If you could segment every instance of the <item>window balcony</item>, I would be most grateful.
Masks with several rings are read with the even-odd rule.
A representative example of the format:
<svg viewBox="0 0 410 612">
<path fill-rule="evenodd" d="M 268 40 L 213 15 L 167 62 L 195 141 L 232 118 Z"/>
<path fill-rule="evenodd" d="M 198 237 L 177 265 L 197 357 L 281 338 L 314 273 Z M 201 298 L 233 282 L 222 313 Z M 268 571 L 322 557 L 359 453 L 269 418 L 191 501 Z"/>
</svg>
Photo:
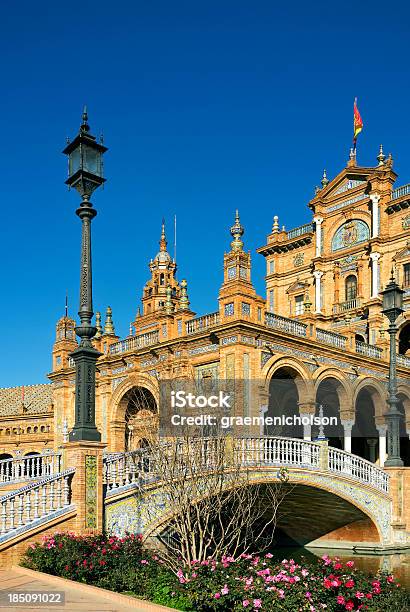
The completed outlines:
<svg viewBox="0 0 410 612">
<path fill-rule="evenodd" d="M 338 314 L 353 310 L 360 308 L 361 308 L 362 304 L 362 302 L 360 298 L 357 297 L 343 302 L 338 303 L 333 306 L 333 312 L 334 314 Z"/>
</svg>

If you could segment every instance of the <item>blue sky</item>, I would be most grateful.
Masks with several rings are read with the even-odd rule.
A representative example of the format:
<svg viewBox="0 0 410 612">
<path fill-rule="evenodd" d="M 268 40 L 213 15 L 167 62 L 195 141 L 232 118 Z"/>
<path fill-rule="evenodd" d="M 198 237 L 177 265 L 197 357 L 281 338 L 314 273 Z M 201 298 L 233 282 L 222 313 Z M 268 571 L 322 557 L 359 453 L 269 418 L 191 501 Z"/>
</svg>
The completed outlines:
<svg viewBox="0 0 410 612">
<path fill-rule="evenodd" d="M 1 11 L 0 38 L 2 86 L 0 172 L 2 291 L 0 318 L 2 329 L 0 387 L 42 382 L 51 367 L 51 350 L 56 319 L 63 314 L 65 293 L 68 289 L 71 314 L 77 313 L 79 264 L 80 222 L 73 212 L 80 201 L 76 193 L 65 190 L 66 161 L 61 153 L 66 137 L 77 133 L 83 104 L 88 104 L 91 129 L 98 134 L 103 130 L 108 151 L 105 162 L 107 184 L 92 197 L 99 214 L 93 223 L 94 291 L 95 311 L 111 304 L 118 334 L 126 336 L 148 274 L 148 262 L 157 250 L 162 215 L 171 231 L 173 215 L 177 213 L 179 278 L 187 278 L 192 308 L 199 314 L 216 310 L 224 253 L 229 247 L 229 232 L 235 208 L 239 208 L 245 229 L 245 245 L 253 252 L 253 278 L 258 291 L 263 293 L 264 260 L 254 252 L 270 230 L 274 213 L 288 229 L 311 220 L 307 206 L 325 166 L 331 179 L 346 163 L 351 142 L 353 97 L 357 96 L 365 127 L 358 144 L 358 163 L 374 166 L 380 142 L 393 153 L 399 184 L 410 182 L 409 154 L 409 8 L 405 2 L 346 2 L 322 3 L 227 0 L 80 2 L 22 2 L 4 4 Z"/>
</svg>

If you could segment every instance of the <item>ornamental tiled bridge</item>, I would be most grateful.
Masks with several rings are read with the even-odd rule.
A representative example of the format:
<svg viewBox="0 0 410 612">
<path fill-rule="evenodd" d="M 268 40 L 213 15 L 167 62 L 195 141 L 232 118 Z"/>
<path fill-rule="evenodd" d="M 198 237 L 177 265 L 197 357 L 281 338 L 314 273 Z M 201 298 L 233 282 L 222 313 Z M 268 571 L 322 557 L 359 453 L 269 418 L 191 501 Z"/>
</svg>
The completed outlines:
<svg viewBox="0 0 410 612">
<path fill-rule="evenodd" d="M 246 478 L 246 486 L 279 481 L 279 468 L 287 468 L 288 484 L 292 489 L 285 501 L 286 508 L 278 523 L 279 530 L 296 543 L 312 546 L 355 547 L 377 551 L 402 548 L 410 545 L 409 535 L 403 522 L 398 521 L 403 501 L 392 497 L 391 478 L 401 478 L 398 468 L 383 469 L 351 453 L 330 447 L 326 440 L 312 441 L 270 436 L 234 438 L 232 448 Z M 4 495 L 0 498 L 0 549 L 4 558 L 16 558 L 30 541 L 38 540 L 41 534 L 57 530 L 71 530 L 91 532 L 103 528 L 113 534 L 141 533 L 146 537 L 153 537 L 164 528 L 173 516 L 149 450 L 108 454 L 92 455 L 91 444 L 87 456 L 88 483 L 79 480 L 81 468 L 63 466 L 61 453 L 52 451 L 38 456 L 0 462 L 0 486 Z M 190 442 L 202 449 L 204 460 L 201 468 L 205 479 L 212 467 L 212 442 L 202 438 Z M 103 524 L 92 520 L 101 513 Z M 85 523 L 89 529 L 80 529 Z"/>
</svg>

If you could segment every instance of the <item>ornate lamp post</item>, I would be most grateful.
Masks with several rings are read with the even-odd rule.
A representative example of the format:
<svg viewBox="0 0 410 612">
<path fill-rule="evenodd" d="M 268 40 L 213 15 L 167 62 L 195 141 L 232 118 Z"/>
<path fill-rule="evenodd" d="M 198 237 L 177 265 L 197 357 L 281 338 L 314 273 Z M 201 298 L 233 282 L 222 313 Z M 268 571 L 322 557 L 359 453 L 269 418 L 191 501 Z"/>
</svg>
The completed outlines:
<svg viewBox="0 0 410 612">
<path fill-rule="evenodd" d="M 386 315 L 390 323 L 388 330 L 390 337 L 390 358 L 389 369 L 388 400 L 389 410 L 386 415 L 387 425 L 387 447 L 388 457 L 384 465 L 388 467 L 399 467 L 403 466 L 403 462 L 400 456 L 400 420 L 401 416 L 398 409 L 397 386 L 396 363 L 396 340 L 397 328 L 396 321 L 398 317 L 403 311 L 403 291 L 395 281 L 392 269 L 391 279 L 389 283 L 381 293 L 383 297 L 383 308 L 382 312 Z"/>
<path fill-rule="evenodd" d="M 92 299 L 91 223 L 97 213 L 89 199 L 94 190 L 104 183 L 103 172 L 103 155 L 107 148 L 96 141 L 95 137 L 90 134 L 86 108 L 84 108 L 80 129 L 78 134 L 73 141 L 68 143 L 63 153 L 67 155 L 69 164 L 68 177 L 66 184 L 76 189 L 82 197 L 81 205 L 76 211 L 82 222 L 82 236 L 80 282 L 80 299 L 79 310 L 80 324 L 74 329 L 81 340 L 79 346 L 71 355 L 75 363 L 76 371 L 75 424 L 69 435 L 69 442 L 84 440 L 98 442 L 102 439 L 95 422 L 95 380 L 96 362 L 101 353 L 92 346 L 91 339 L 95 336 L 96 330 L 92 323 L 93 312 Z"/>
</svg>

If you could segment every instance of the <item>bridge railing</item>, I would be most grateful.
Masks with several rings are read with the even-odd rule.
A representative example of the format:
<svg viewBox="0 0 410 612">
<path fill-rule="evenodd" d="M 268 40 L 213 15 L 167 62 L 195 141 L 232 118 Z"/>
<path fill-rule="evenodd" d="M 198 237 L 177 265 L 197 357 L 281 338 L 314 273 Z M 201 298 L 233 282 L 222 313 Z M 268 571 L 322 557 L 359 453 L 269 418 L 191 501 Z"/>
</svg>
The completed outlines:
<svg viewBox="0 0 410 612">
<path fill-rule="evenodd" d="M 319 470 L 351 478 L 385 493 L 389 492 L 389 475 L 372 463 L 350 453 L 330 447 L 323 443 L 291 438 L 267 436 L 255 437 L 234 438 L 233 447 L 235 460 L 233 465 L 247 467 L 279 466 Z M 163 451 L 144 449 L 108 456 L 104 460 L 104 481 L 108 493 L 131 484 L 142 486 L 148 482 L 152 482 L 165 476 L 171 479 L 179 474 L 178 470 L 185 471 L 184 462 L 186 457 L 187 475 L 225 466 L 223 454 L 228 447 L 219 438 L 199 438 L 188 441 L 163 443 Z M 167 447 L 170 451 L 170 462 L 166 461 Z M 157 460 L 164 465 L 158 470 Z"/>
<path fill-rule="evenodd" d="M 153 460 L 146 448 L 141 450 L 131 451 L 114 455 L 109 455 L 104 458 L 103 467 L 103 481 L 107 488 L 107 492 L 109 492 L 123 486 L 140 483 L 142 477 L 146 480 L 155 475 L 152 468 Z"/>
<path fill-rule="evenodd" d="M 70 484 L 71 478 L 75 471 L 75 467 L 60 473 L 43 479 L 0 497 L 0 542 L 11 537 L 25 528 L 30 528 L 34 523 L 41 522 L 70 506 Z"/>
<path fill-rule="evenodd" d="M 0 460 L 0 484 L 16 482 L 23 482 L 35 478 L 42 478 L 59 473 L 61 468 L 61 452 L 50 452 L 41 454 Z"/>
<path fill-rule="evenodd" d="M 313 442 L 289 438 L 271 437 L 248 437 L 235 440 L 235 445 L 236 451 L 243 465 L 267 465 L 290 466 L 297 466 L 313 468 L 319 468 L 320 464 L 320 444 Z"/>
<path fill-rule="evenodd" d="M 376 488 L 386 493 L 389 491 L 389 475 L 380 468 L 372 463 L 348 452 L 329 447 L 329 454 L 328 458 L 329 466 L 329 471 L 347 476 Z"/>
</svg>

